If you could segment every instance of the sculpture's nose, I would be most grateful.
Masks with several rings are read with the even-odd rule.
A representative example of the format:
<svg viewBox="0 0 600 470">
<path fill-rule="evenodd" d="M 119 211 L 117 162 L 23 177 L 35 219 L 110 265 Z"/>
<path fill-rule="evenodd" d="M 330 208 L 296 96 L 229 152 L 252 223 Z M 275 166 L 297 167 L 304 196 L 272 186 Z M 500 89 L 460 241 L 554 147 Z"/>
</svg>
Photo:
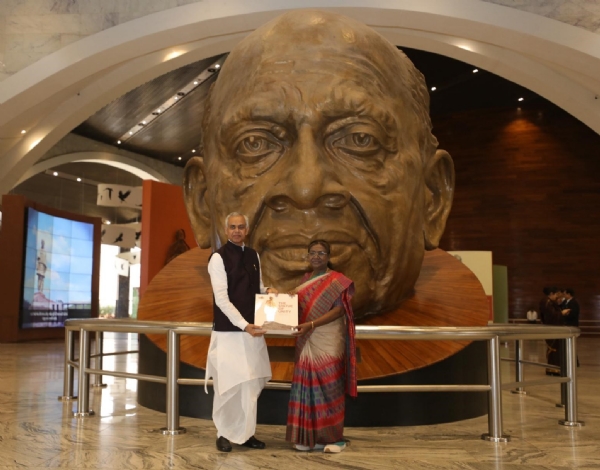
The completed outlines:
<svg viewBox="0 0 600 470">
<path fill-rule="evenodd" d="M 350 193 L 340 183 L 337 177 L 335 168 L 325 148 L 316 141 L 311 126 L 305 125 L 300 128 L 297 141 L 291 150 L 290 163 L 285 178 L 268 193 L 266 200 L 269 207 L 278 212 L 282 212 L 292 207 L 302 210 L 320 207 L 325 207 L 331 209 L 340 209 L 346 206 L 350 200 Z M 341 168 L 337 168 L 338 173 Z"/>
</svg>

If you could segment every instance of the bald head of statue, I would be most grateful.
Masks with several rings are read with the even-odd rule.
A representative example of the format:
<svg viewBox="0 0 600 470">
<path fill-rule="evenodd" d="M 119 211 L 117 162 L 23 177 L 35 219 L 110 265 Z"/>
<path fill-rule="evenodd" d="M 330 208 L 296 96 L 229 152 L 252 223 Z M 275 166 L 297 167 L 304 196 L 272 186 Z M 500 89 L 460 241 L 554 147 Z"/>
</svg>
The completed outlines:
<svg viewBox="0 0 600 470">
<path fill-rule="evenodd" d="M 423 77 L 404 54 L 372 29 L 350 18 L 322 11 L 303 10 L 286 13 L 253 32 L 233 48 L 209 94 L 203 122 L 203 154 L 186 165 L 184 187 L 187 208 L 200 247 L 216 246 L 226 241 L 223 220 L 233 210 L 246 214 L 251 222 L 248 243 L 260 253 L 265 283 L 286 290 L 296 286 L 309 267 L 306 256 L 309 241 L 322 238 L 331 244 L 331 261 L 334 268 L 354 280 L 357 289 L 353 302 L 356 316 L 392 310 L 413 292 L 425 252 L 438 246 L 451 206 L 454 188 L 454 167 L 449 153 L 437 149 L 437 141 L 431 132 L 428 91 Z"/>
</svg>

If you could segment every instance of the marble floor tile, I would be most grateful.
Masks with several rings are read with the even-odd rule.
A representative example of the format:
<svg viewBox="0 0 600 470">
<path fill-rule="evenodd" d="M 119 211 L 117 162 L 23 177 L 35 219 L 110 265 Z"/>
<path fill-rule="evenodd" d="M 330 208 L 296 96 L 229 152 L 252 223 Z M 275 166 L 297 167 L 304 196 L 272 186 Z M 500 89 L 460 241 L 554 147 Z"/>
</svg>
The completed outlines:
<svg viewBox="0 0 600 470">
<path fill-rule="evenodd" d="M 62 394 L 63 368 L 63 345 L 60 341 L 20 344 L 0 344 L 0 469 L 200 469 L 223 470 L 246 469 L 256 470 L 317 469 L 390 469 L 525 470 L 599 469 L 600 464 L 600 353 L 595 338 L 581 338 L 578 345 L 581 366 L 578 370 L 578 417 L 587 424 L 579 429 L 560 426 L 557 421 L 564 418 L 564 409 L 554 406 L 561 400 L 558 384 L 528 388 L 526 396 L 503 392 L 503 430 L 511 436 L 511 442 L 496 444 L 481 440 L 479 436 L 487 431 L 487 416 L 457 422 L 426 426 L 379 428 L 348 428 L 345 433 L 351 444 L 339 455 L 295 452 L 284 439 L 284 426 L 258 425 L 257 436 L 267 443 L 267 449 L 260 451 L 234 446 L 233 452 L 224 455 L 215 449 L 216 433 L 211 421 L 182 417 L 181 424 L 188 432 L 177 436 L 164 436 L 158 430 L 166 424 L 165 415 L 138 405 L 136 400 L 137 384 L 135 380 L 103 377 L 106 388 L 91 388 L 90 405 L 96 412 L 96 416 L 80 419 L 71 417 L 77 402 L 61 402 L 56 399 Z M 111 350 L 135 349 L 137 340 L 133 335 L 106 335 L 105 346 Z M 106 358 L 104 367 L 134 371 L 138 368 L 136 354 Z M 541 342 L 525 342 L 525 357 L 536 361 L 545 356 Z M 502 382 L 514 382 L 514 366 L 509 362 L 502 362 Z M 526 366 L 525 379 L 537 379 L 545 377 L 543 368 Z M 513 353 L 511 344 L 502 347 L 502 357 L 508 357 Z"/>
</svg>

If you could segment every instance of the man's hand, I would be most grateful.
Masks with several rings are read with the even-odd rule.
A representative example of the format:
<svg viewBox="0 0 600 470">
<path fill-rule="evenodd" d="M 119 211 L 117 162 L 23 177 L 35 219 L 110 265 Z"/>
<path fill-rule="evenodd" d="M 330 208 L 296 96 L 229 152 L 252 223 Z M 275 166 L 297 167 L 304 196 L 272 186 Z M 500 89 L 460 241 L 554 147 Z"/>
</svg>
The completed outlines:
<svg viewBox="0 0 600 470">
<path fill-rule="evenodd" d="M 279 292 L 276 288 L 269 287 L 266 291 L 267 294 L 275 294 L 277 296 Z"/>
<path fill-rule="evenodd" d="M 253 324 L 248 324 L 245 329 L 244 331 L 248 333 L 252 336 L 254 337 L 258 337 L 263 336 L 266 332 L 267 331 L 258 326 Z"/>
<path fill-rule="evenodd" d="M 565 309 L 561 311 L 562 315 L 568 315 L 570 313 L 570 309 Z"/>
</svg>

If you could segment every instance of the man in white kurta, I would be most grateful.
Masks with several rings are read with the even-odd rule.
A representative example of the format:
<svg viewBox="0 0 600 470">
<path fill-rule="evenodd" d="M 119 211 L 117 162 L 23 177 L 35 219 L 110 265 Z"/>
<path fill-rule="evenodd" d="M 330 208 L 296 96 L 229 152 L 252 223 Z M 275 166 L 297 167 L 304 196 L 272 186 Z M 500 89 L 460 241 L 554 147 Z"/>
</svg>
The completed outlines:
<svg viewBox="0 0 600 470">
<path fill-rule="evenodd" d="M 213 420 L 217 429 L 217 449 L 224 452 L 231 451 L 231 442 L 255 449 L 263 449 L 266 445 L 254 437 L 256 425 L 257 401 L 262 390 L 271 377 L 271 369 L 264 337 L 264 330 L 248 321 L 240 312 L 229 297 L 232 286 L 228 286 L 228 277 L 223 257 L 218 250 L 211 256 L 208 266 L 213 291 L 215 304 L 238 331 L 217 331 L 213 329 L 208 353 L 206 375 L 207 379 L 212 377 L 214 386 Z M 258 255 L 243 244 L 248 231 L 247 219 L 241 215 L 233 213 L 226 218 L 226 231 L 228 238 L 229 249 L 251 252 L 258 259 Z M 258 273 L 261 293 L 277 293 L 276 289 L 264 287 L 259 263 L 251 264 Z M 248 298 L 243 302 L 250 302 L 254 312 L 254 297 L 245 294 Z"/>
</svg>

